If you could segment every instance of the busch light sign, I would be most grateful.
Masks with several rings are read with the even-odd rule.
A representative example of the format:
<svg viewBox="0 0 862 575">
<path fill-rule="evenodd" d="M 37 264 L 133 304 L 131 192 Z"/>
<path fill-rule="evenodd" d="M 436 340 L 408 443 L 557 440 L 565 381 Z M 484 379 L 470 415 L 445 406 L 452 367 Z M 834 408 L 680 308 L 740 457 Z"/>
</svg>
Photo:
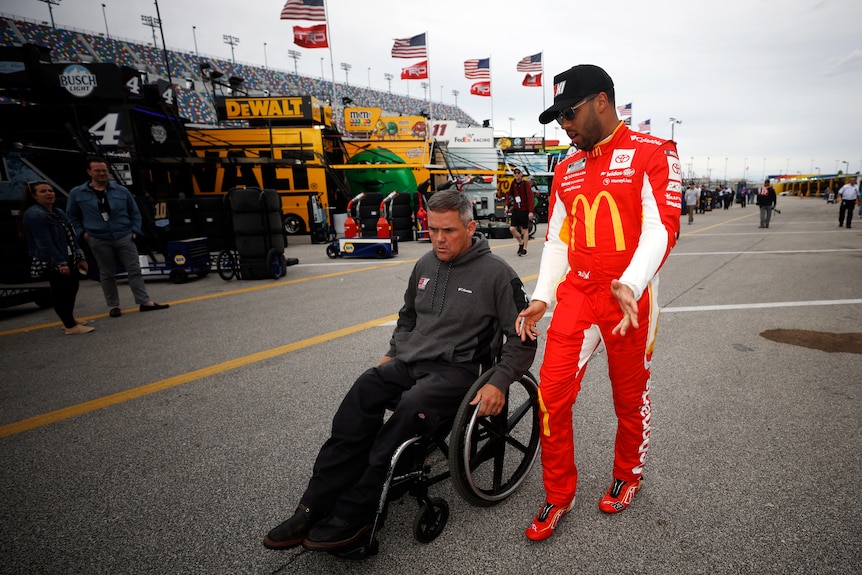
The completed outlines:
<svg viewBox="0 0 862 575">
<path fill-rule="evenodd" d="M 61 86 L 73 96 L 81 98 L 89 96 L 97 87 L 97 77 L 84 66 L 79 64 L 73 64 L 65 68 L 59 77 L 59 82 Z"/>
</svg>

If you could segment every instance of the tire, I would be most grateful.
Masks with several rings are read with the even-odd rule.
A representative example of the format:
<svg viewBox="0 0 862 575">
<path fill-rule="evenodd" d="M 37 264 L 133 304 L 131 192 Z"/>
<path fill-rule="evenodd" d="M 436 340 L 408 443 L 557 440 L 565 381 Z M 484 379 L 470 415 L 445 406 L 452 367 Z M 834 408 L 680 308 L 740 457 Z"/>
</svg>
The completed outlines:
<svg viewBox="0 0 862 575">
<path fill-rule="evenodd" d="M 537 229 L 537 222 L 535 217 L 530 221 L 529 230 L 529 239 L 534 239 Z"/>
<path fill-rule="evenodd" d="M 539 424 L 538 385 L 534 377 L 529 373 L 511 384 L 506 394 L 506 406 L 500 415 L 476 418 L 477 407 L 469 405 L 469 401 L 490 378 L 494 370 L 487 370 L 473 385 L 466 395 L 455 417 L 449 443 L 449 466 L 454 486 L 461 496 L 471 504 L 482 507 L 492 506 L 505 499 L 520 487 L 536 460 L 539 446 Z"/>
<path fill-rule="evenodd" d="M 283 225 L 284 233 L 290 235 L 300 234 L 305 232 L 305 224 L 301 217 L 294 214 L 285 214 L 282 221 Z"/>
<path fill-rule="evenodd" d="M 372 217 L 370 218 L 363 218 L 360 220 L 361 232 L 359 237 L 364 238 L 377 238 L 377 217 Z"/>
<path fill-rule="evenodd" d="M 274 249 L 270 249 L 266 257 L 268 275 L 273 279 L 279 279 L 285 275 L 285 271 L 284 258 L 283 254 Z"/>
<path fill-rule="evenodd" d="M 403 218 L 412 219 L 413 212 L 412 207 L 408 204 L 398 204 L 391 206 L 391 216 L 393 220 L 397 218 Z"/>
<path fill-rule="evenodd" d="M 387 249 L 383 246 L 377 246 L 375 249 L 375 253 L 376 257 L 381 259 L 387 257 L 388 253 Z"/>
<path fill-rule="evenodd" d="M 446 501 L 441 498 L 432 498 L 430 501 L 430 506 L 426 503 L 420 504 L 420 510 L 415 519 L 413 527 L 416 540 L 422 543 L 430 543 L 440 535 L 444 529 L 449 517 L 449 507 Z"/>
<path fill-rule="evenodd" d="M 326 254 L 330 259 L 335 259 L 339 256 L 340 252 L 338 247 L 332 244 L 331 244 L 326 247 Z"/>
<path fill-rule="evenodd" d="M 217 272 L 220 278 L 226 281 L 231 280 L 236 274 L 236 263 L 234 254 L 228 250 L 222 250 L 217 257 Z"/>
<path fill-rule="evenodd" d="M 189 275 L 184 268 L 175 268 L 170 271 L 169 277 L 171 281 L 175 284 L 181 284 L 186 283 L 189 279 Z"/>
<path fill-rule="evenodd" d="M 393 229 L 413 229 L 414 223 L 412 217 L 408 216 L 406 217 L 392 217 L 391 224 Z"/>
</svg>

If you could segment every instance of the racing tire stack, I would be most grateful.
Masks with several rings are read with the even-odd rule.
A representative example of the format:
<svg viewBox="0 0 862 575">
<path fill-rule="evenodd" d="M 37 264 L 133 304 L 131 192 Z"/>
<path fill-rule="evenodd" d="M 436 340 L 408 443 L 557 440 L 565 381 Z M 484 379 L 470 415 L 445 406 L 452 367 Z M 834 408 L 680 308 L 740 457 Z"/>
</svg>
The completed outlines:
<svg viewBox="0 0 862 575">
<path fill-rule="evenodd" d="M 227 198 L 230 208 L 236 251 L 238 255 L 240 275 L 244 279 L 275 279 L 284 275 L 284 258 L 283 253 L 286 243 L 282 225 L 281 198 L 275 190 L 254 188 L 235 188 L 230 191 Z"/>
</svg>

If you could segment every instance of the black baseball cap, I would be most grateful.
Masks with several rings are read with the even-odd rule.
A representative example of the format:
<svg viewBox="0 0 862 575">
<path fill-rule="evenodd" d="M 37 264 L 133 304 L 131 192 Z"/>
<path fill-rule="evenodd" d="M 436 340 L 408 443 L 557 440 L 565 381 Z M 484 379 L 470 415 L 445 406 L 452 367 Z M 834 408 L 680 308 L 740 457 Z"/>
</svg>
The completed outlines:
<svg viewBox="0 0 862 575">
<path fill-rule="evenodd" d="M 566 71 L 554 76 L 554 104 L 539 115 L 540 123 L 547 124 L 555 120 L 563 109 L 573 106 L 588 96 L 601 92 L 610 92 L 614 85 L 609 75 L 601 68 L 594 65 L 584 64 L 573 67 Z"/>
</svg>

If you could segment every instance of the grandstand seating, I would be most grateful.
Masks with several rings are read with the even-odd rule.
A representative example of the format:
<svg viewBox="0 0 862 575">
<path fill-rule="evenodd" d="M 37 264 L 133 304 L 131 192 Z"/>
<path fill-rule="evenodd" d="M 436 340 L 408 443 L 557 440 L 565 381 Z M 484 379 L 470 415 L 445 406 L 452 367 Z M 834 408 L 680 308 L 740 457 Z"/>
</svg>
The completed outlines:
<svg viewBox="0 0 862 575">
<path fill-rule="evenodd" d="M 457 107 L 396 94 L 322 80 L 286 71 L 233 62 L 217 58 L 203 57 L 183 51 L 167 50 L 172 78 L 178 88 L 178 102 L 181 115 L 196 124 L 211 124 L 216 122 L 216 116 L 200 72 L 200 63 L 205 62 L 224 74 L 224 80 L 234 75 L 243 79 L 242 89 L 261 95 L 265 90 L 274 95 L 311 95 L 323 100 L 348 96 L 356 106 L 381 108 L 387 114 L 419 115 L 431 106 L 435 117 L 453 120 L 463 124 L 476 125 L 474 120 Z M 114 38 L 107 38 L 100 34 L 56 27 L 0 13 L 0 40 L 4 45 L 39 44 L 51 48 L 51 57 L 56 62 L 111 62 L 147 71 L 152 82 L 158 77 L 167 77 L 163 51 L 150 45 Z M 194 79 L 194 84 L 200 91 L 186 89 L 184 79 Z M 336 116 L 334 120 L 339 128 L 343 128 L 343 118 Z M 8 102 L 1 98 L 0 105 Z"/>
</svg>

